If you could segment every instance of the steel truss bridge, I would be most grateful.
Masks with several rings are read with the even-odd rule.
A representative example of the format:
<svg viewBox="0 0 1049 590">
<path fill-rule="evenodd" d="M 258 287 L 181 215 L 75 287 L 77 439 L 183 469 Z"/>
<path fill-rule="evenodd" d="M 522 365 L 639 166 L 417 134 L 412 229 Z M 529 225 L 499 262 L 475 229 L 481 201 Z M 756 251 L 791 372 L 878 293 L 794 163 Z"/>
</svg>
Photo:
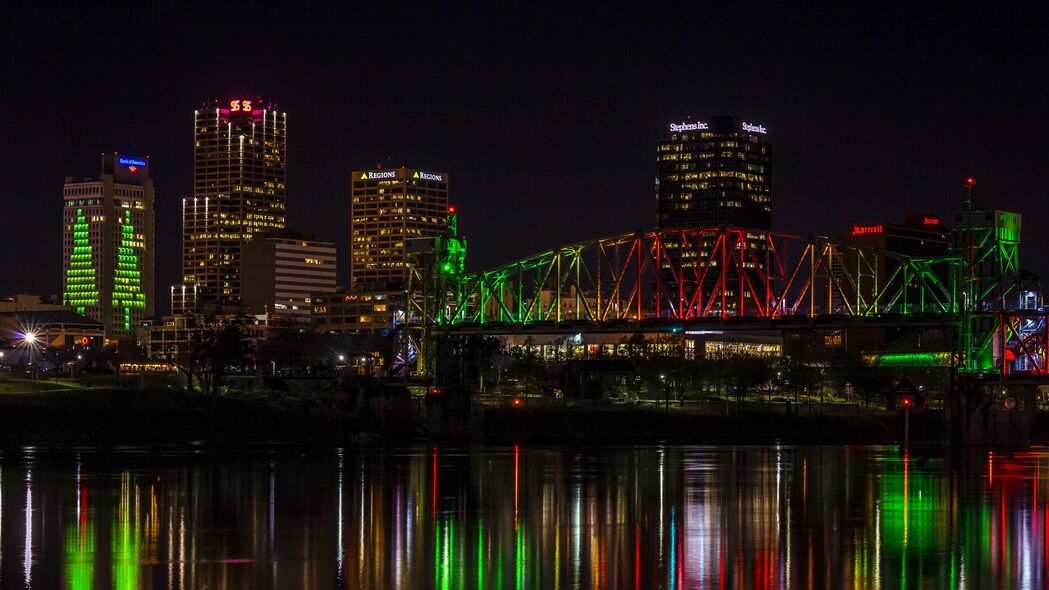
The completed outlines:
<svg viewBox="0 0 1049 590">
<path fill-rule="evenodd" d="M 863 326 L 950 326 L 959 335 L 958 362 L 960 370 L 1049 375 L 1046 341 L 1047 314 L 1012 303 L 1020 299 L 1018 244 L 994 230 L 956 230 L 956 256 L 916 257 L 825 236 L 807 236 L 731 227 L 639 231 L 565 245 L 479 273 L 447 272 L 463 264 L 442 262 L 440 244 L 428 264 L 418 264 L 411 293 L 413 312 L 429 329 L 448 334 L 486 334 L 664 331 L 716 325 L 722 329 L 845 328 Z"/>
</svg>

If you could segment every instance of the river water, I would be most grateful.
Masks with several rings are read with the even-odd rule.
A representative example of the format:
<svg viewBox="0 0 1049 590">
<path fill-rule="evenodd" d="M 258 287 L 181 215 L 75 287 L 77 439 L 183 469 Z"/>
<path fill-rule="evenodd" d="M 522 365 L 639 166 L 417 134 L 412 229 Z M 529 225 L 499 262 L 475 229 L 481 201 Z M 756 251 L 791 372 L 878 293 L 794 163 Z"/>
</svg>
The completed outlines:
<svg viewBox="0 0 1049 590">
<path fill-rule="evenodd" d="M 8 448 L 0 451 L 0 588 L 246 588 L 490 588 L 494 589 L 621 588 L 1044 588 L 1049 580 L 1049 484 L 1049 454 L 1041 449 L 1019 452 L 901 453 L 896 447 L 650 447 L 584 448 L 534 447 L 414 448 L 380 451 L 265 447 L 224 450 L 184 446 L 105 449 Z"/>
</svg>

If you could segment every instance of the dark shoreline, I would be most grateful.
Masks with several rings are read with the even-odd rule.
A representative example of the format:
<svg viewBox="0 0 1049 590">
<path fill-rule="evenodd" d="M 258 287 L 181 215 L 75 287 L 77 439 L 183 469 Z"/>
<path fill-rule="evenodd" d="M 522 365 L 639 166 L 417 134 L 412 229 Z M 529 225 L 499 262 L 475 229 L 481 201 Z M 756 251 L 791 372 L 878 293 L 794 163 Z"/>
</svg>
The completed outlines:
<svg viewBox="0 0 1049 590">
<path fill-rule="evenodd" d="M 163 389 L 105 388 L 0 395 L 0 444 L 100 444 L 203 443 L 213 444 L 276 443 L 359 446 L 421 442 L 428 441 L 422 419 L 408 416 L 383 420 L 367 417 L 356 399 L 350 396 L 206 396 Z M 587 408 L 532 407 L 524 408 L 475 406 L 471 430 L 451 437 L 434 437 L 434 440 L 492 444 L 621 445 L 675 444 L 730 445 L 773 444 L 896 444 L 902 440 L 903 426 L 899 413 L 865 412 L 852 415 L 787 414 L 782 410 L 748 410 L 737 415 L 664 408 L 655 406 Z M 943 444 L 946 435 L 941 412 L 911 416 L 911 444 Z"/>
<path fill-rule="evenodd" d="M 701 413 L 663 410 L 652 407 L 580 411 L 552 409 L 489 409 L 484 412 L 484 441 L 496 443 L 502 442 L 580 444 L 645 444 L 656 443 L 685 444 L 890 444 L 898 441 L 902 433 L 897 417 L 884 415 L 856 417 L 805 415 L 787 415 L 783 413 L 749 412 L 730 417 Z"/>
</svg>

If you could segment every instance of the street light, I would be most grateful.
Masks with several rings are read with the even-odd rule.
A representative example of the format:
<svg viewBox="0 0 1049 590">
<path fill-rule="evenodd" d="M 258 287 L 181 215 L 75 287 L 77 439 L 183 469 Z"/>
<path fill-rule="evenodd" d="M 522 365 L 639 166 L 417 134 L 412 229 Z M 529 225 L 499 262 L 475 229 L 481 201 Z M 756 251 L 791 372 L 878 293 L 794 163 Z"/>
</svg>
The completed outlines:
<svg viewBox="0 0 1049 590">
<path fill-rule="evenodd" d="M 669 385 L 666 381 L 666 377 L 665 374 L 660 374 L 659 378 L 663 384 L 665 399 L 665 412 L 669 414 Z"/>
</svg>

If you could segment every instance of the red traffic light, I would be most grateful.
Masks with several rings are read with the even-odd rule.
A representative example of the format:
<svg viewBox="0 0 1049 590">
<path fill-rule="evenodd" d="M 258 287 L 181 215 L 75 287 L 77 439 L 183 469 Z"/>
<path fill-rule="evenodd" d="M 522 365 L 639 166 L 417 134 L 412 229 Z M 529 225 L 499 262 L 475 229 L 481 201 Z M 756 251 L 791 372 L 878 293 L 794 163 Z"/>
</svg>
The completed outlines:
<svg viewBox="0 0 1049 590">
<path fill-rule="evenodd" d="M 911 396 L 902 396 L 900 400 L 901 406 L 905 408 L 909 408 L 913 405 L 913 400 Z"/>
<path fill-rule="evenodd" d="M 517 397 L 515 397 L 512 401 L 512 405 L 515 407 L 521 407 L 522 403 L 522 402 L 521 398 Z"/>
</svg>

